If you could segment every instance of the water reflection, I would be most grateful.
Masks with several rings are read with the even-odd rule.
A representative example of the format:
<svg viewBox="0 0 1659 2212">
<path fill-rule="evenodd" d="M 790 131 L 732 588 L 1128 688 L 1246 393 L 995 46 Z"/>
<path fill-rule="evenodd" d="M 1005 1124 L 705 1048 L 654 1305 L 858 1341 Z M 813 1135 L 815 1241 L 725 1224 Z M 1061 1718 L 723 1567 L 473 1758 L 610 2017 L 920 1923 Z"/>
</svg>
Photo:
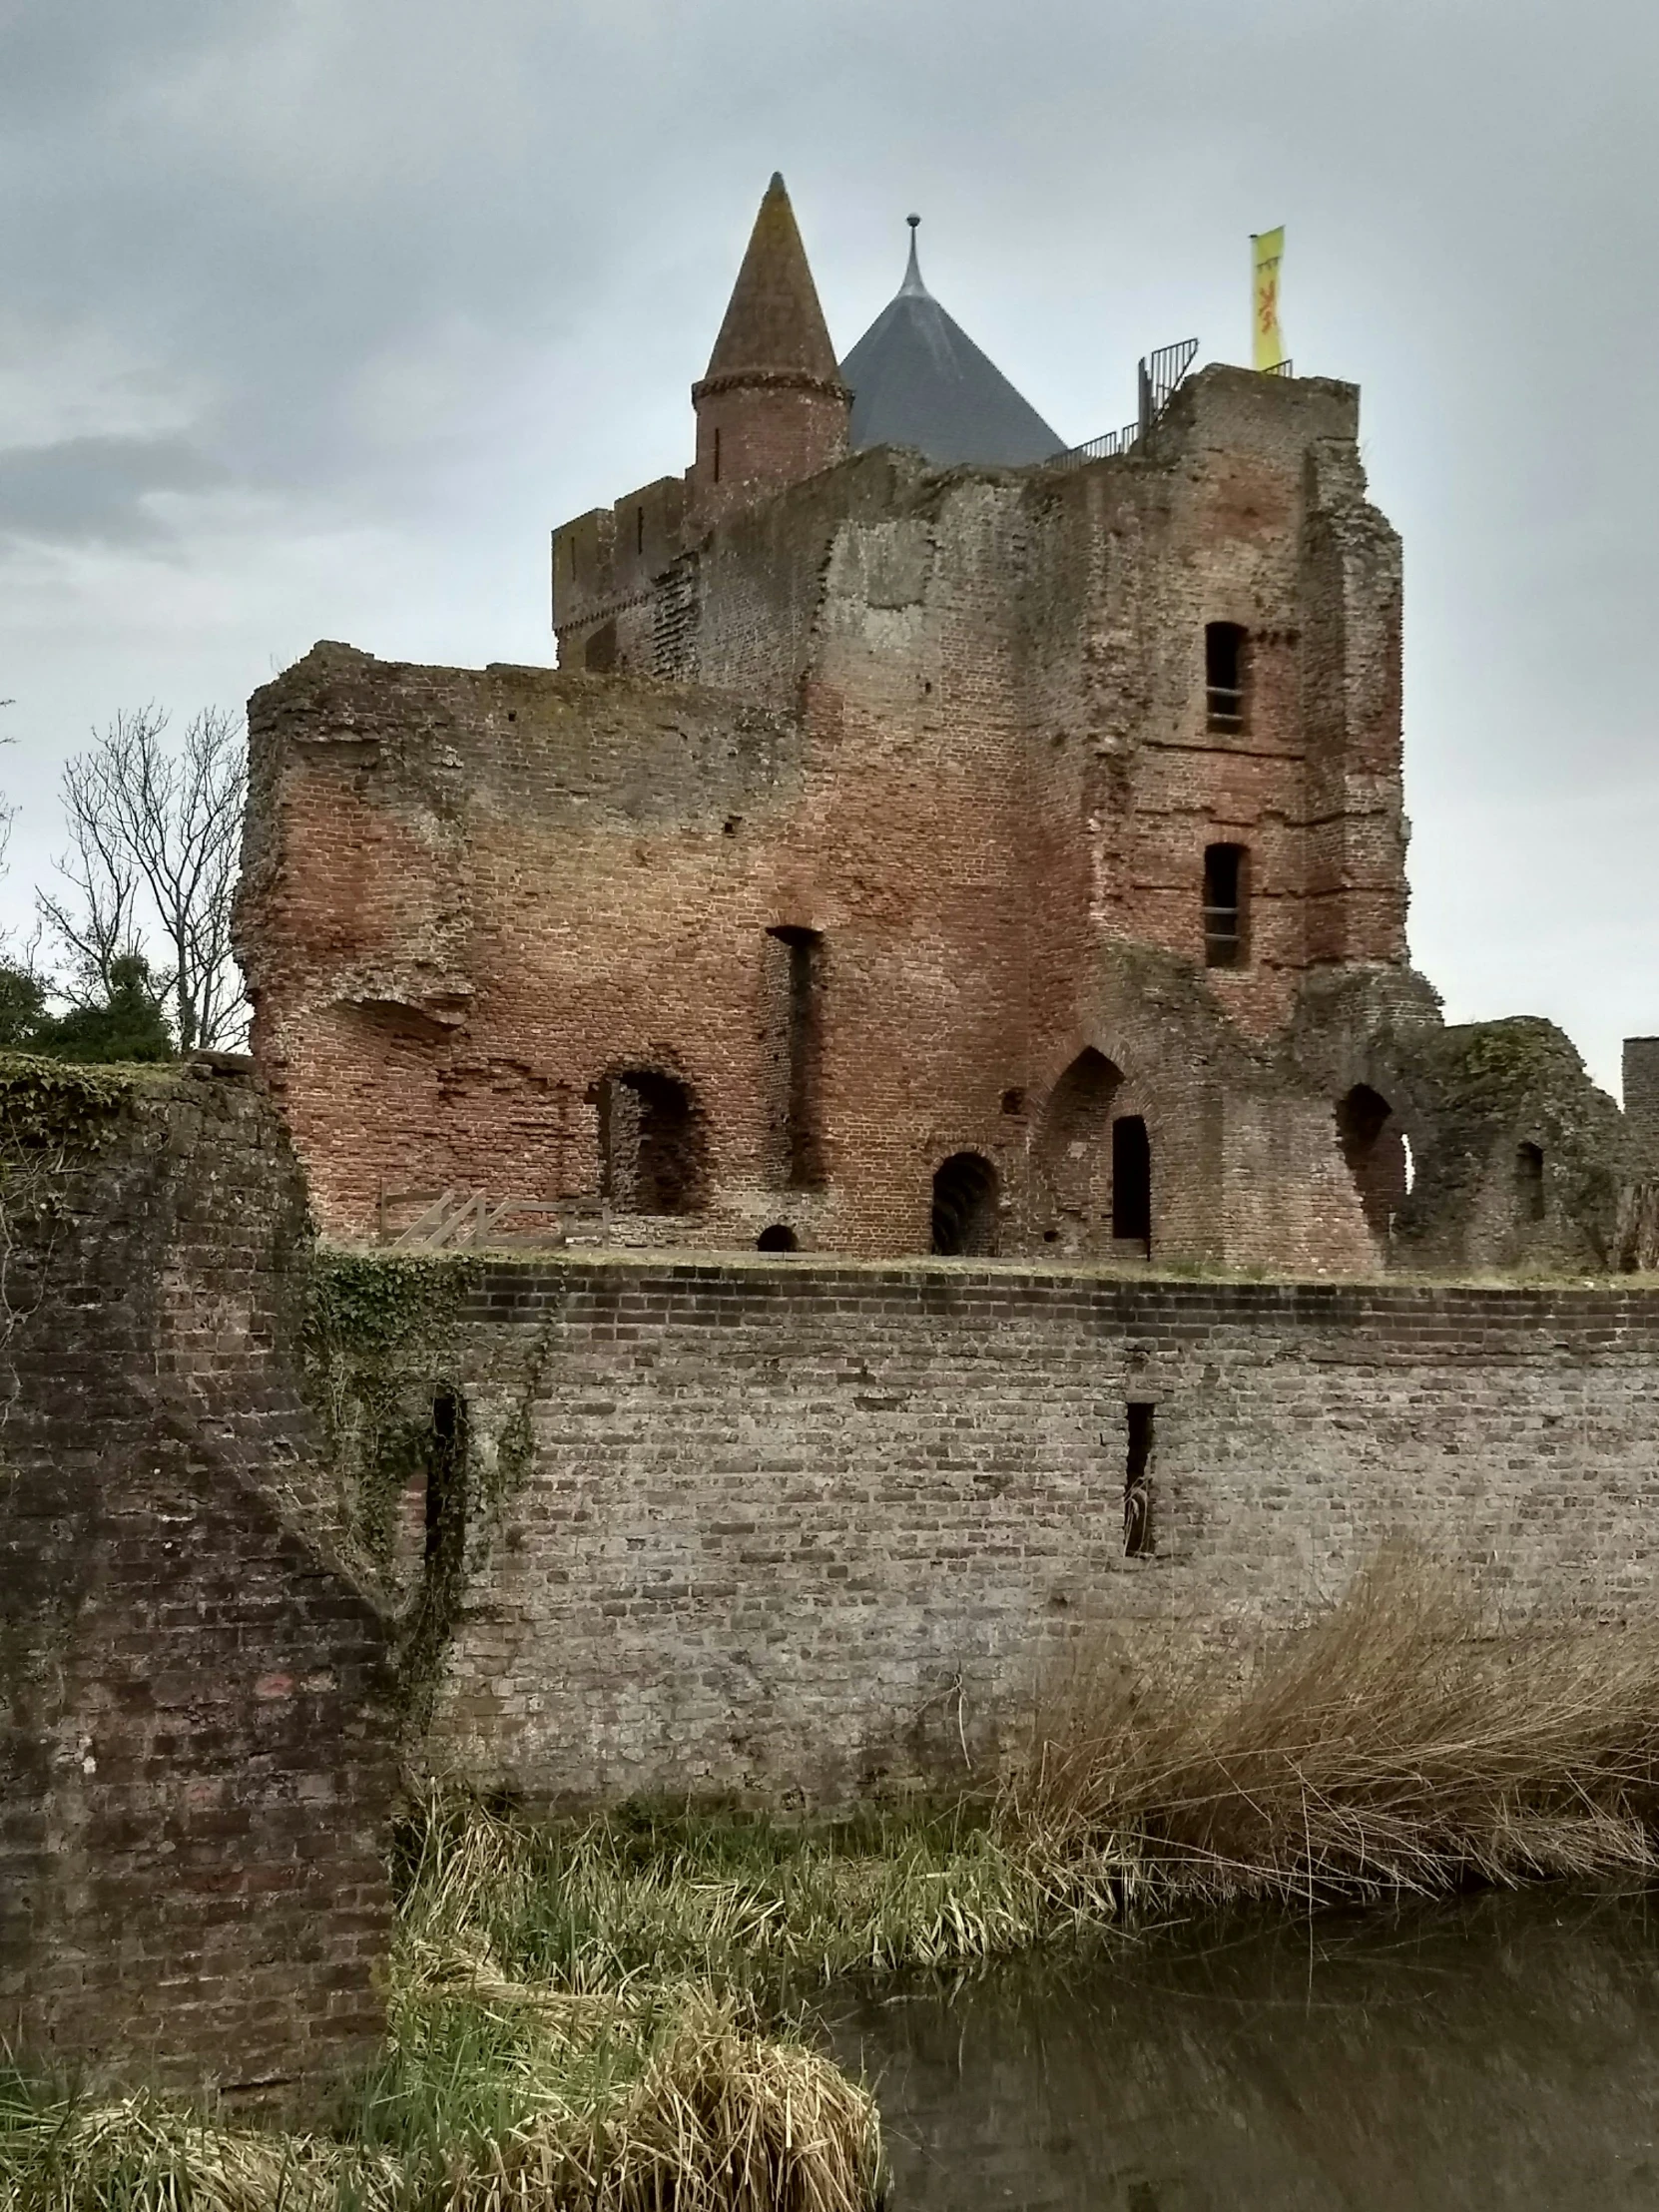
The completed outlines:
<svg viewBox="0 0 1659 2212">
<path fill-rule="evenodd" d="M 1449 2211 L 1453 2208 L 1657 2207 L 1659 2194 L 1659 1900 L 1534 1894 L 1393 1914 L 1296 1924 L 1262 1922 L 1147 1941 L 1066 1972 L 1027 1965 L 1000 1969 L 950 1995 L 928 1987 L 848 1999 L 829 2023 L 837 2054 L 876 2082 L 895 2177 L 895 2212 L 1233 2212 Z"/>
</svg>

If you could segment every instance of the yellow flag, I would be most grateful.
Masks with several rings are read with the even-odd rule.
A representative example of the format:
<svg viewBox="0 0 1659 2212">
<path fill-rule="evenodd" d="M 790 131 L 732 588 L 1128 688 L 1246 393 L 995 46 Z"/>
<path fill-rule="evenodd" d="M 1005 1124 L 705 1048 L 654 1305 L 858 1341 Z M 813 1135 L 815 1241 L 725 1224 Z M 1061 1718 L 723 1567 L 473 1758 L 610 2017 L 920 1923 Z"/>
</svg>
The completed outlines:
<svg viewBox="0 0 1659 2212">
<path fill-rule="evenodd" d="M 1279 317 L 1280 273 L 1284 247 L 1284 227 L 1262 234 L 1253 234 L 1253 294 L 1254 368 L 1259 371 L 1278 369 L 1286 359 Z"/>
</svg>

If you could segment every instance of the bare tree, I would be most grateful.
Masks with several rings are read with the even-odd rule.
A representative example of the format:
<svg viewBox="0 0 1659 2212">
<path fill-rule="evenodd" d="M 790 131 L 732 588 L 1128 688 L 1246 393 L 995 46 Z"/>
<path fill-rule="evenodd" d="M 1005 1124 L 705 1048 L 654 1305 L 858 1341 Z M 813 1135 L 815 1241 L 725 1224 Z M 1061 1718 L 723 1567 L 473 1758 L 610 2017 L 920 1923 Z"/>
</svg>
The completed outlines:
<svg viewBox="0 0 1659 2212">
<path fill-rule="evenodd" d="M 248 1010 L 231 950 L 231 917 L 247 780 L 242 720 L 226 710 L 211 707 L 194 717 L 178 747 L 167 746 L 168 714 L 151 706 L 121 715 L 64 772 L 62 794 L 71 846 L 56 864 L 67 888 L 62 896 L 39 893 L 41 916 L 67 951 L 77 972 L 66 987 L 72 997 L 108 999 L 114 963 L 138 954 L 148 957 L 182 1052 L 241 1042 Z"/>
</svg>

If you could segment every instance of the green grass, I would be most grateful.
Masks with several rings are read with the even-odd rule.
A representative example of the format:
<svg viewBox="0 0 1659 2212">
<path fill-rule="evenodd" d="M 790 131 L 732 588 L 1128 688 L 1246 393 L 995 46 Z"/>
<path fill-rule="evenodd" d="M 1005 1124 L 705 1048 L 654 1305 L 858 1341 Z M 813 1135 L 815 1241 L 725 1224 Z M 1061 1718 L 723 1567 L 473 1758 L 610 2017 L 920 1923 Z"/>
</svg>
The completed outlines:
<svg viewBox="0 0 1659 2212">
<path fill-rule="evenodd" d="M 758 1814 L 635 1807 L 590 1823 L 543 1825 L 453 1799 L 435 1802 L 411 1840 L 408 1939 L 444 1947 L 480 1941 L 515 1973 L 576 1991 L 597 1992 L 647 1978 L 696 1979 L 726 1994 L 772 2005 L 838 1975 L 919 1967 L 955 1968 L 1112 1920 L 1133 1867 L 1110 1848 L 1084 1844 L 1062 1873 L 1033 1858 L 1025 1838 L 1000 1832 L 993 1805 L 963 1804 L 941 1812 L 880 1812 L 836 1823 L 789 1824 Z"/>
<path fill-rule="evenodd" d="M 879 2136 L 873 2101 L 817 2047 L 806 2006 L 835 1976 L 962 1968 L 1041 1943 L 1065 1945 L 1250 1898 L 1304 1907 L 1488 1883 L 1659 1875 L 1659 1631 L 1644 1622 L 1589 1630 L 1500 1621 L 1417 1553 L 1394 1548 L 1359 1576 L 1339 1604 L 1242 1655 L 1173 1629 L 1104 1640 L 1055 1693 L 1023 1767 L 983 1801 L 796 1825 L 755 1813 L 636 1807 L 584 1822 L 549 1823 L 465 1796 L 434 1796 L 403 1823 L 393 1863 L 399 1895 L 385 2051 L 310 2130 L 257 2124 L 209 2107 L 0 2082 L 0 2206 L 26 2212 L 866 2212 L 880 2194 Z"/>
</svg>

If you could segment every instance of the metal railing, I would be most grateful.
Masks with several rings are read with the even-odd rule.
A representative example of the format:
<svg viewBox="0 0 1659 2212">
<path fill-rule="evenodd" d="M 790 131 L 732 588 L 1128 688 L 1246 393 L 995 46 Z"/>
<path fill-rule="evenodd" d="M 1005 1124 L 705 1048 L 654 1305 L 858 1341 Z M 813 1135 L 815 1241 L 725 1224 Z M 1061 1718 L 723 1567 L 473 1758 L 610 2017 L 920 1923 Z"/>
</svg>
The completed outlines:
<svg viewBox="0 0 1659 2212">
<path fill-rule="evenodd" d="M 1242 687 L 1232 687 L 1209 684 L 1206 689 L 1207 723 L 1211 730 L 1236 733 L 1244 728 L 1244 692 Z"/>
<path fill-rule="evenodd" d="M 1130 454 L 1158 419 L 1190 371 L 1201 342 L 1195 337 L 1157 348 L 1138 363 L 1139 412 L 1136 421 L 1058 454 L 1038 465 L 1063 470 L 1078 468 L 1097 460 Z M 1289 358 L 1262 373 L 1289 378 L 1294 376 L 1294 363 Z"/>
<path fill-rule="evenodd" d="M 1140 425 L 1138 421 L 1054 456 L 1040 465 L 1061 469 L 1078 468 L 1095 460 L 1119 456 L 1132 450 L 1140 437 Z"/>
<path fill-rule="evenodd" d="M 1165 407 L 1190 370 L 1199 349 L 1199 338 L 1193 337 L 1156 349 L 1140 363 L 1143 422 L 1149 427 Z"/>
<path fill-rule="evenodd" d="M 1188 373 L 1197 354 L 1200 341 L 1195 336 L 1156 349 L 1138 363 L 1137 374 L 1139 409 L 1136 421 L 1054 456 L 1042 466 L 1071 470 L 1100 459 L 1122 456 L 1131 452 L 1157 420 Z"/>
</svg>

